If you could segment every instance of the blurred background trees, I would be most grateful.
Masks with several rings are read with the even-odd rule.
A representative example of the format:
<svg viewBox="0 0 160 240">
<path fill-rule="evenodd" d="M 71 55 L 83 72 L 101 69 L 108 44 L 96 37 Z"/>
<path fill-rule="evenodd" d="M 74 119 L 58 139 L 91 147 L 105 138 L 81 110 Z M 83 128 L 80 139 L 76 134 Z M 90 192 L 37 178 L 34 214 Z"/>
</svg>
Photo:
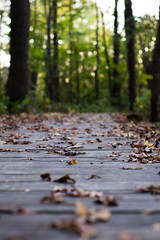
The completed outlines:
<svg viewBox="0 0 160 240">
<path fill-rule="evenodd" d="M 158 19 L 154 16 L 147 15 L 134 18 L 134 6 L 131 0 L 124 0 L 124 23 L 122 29 L 122 24 L 119 20 L 119 1 L 115 0 L 112 22 L 112 28 L 107 19 L 110 13 L 100 8 L 94 0 L 30 0 L 30 14 L 29 41 L 25 26 L 23 29 L 23 37 L 20 36 L 20 28 L 15 26 L 12 11 L 16 11 L 16 17 L 22 20 L 17 22 L 22 26 L 29 17 L 25 3 L 29 1 L 21 0 L 25 11 L 21 19 L 22 11 L 15 7 L 17 0 L 1 0 L 0 9 L 0 113 L 7 113 L 7 106 L 10 106 L 10 110 L 17 112 L 24 110 L 24 106 L 28 106 L 28 111 L 36 112 L 47 111 L 103 112 L 108 111 L 129 110 L 139 112 L 145 119 L 152 117 L 153 121 L 160 121 L 160 109 L 159 105 L 160 99 L 160 80 L 159 65 L 160 57 L 159 50 L 160 29 Z M 28 65 L 23 70 L 22 61 L 17 57 L 20 47 L 27 60 L 25 60 Z M 11 54 L 11 65 L 4 64 L 4 59 Z M 18 39 L 13 41 L 13 28 L 17 29 L 14 35 Z M 11 28 L 10 43 L 6 36 Z M 29 57 L 26 52 L 27 46 L 29 47 Z M 29 76 L 27 71 L 29 66 Z"/>
</svg>

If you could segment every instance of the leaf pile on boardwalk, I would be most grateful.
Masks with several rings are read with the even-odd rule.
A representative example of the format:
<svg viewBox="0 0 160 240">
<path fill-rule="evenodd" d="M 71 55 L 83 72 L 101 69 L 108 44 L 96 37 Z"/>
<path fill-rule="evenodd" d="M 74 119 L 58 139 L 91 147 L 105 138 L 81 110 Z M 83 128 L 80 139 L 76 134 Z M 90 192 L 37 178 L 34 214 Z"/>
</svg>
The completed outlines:
<svg viewBox="0 0 160 240">
<path fill-rule="evenodd" d="M 0 191 L 4 193 L 4 199 L 8 195 L 7 203 L 1 201 L 0 211 L 3 220 L 5 213 L 15 216 L 35 216 L 41 214 L 48 214 L 48 220 L 42 221 L 39 228 L 46 232 L 46 234 L 50 234 L 50 228 L 53 232 L 57 229 L 76 233 L 83 239 L 95 238 L 100 239 L 104 239 L 101 234 L 109 239 L 128 240 L 133 240 L 146 239 L 134 233 L 127 232 L 124 226 L 115 233 L 108 228 L 114 229 L 114 222 L 117 214 L 122 218 L 133 214 L 137 214 L 138 219 L 143 212 L 148 213 L 148 209 L 143 209 L 143 204 L 139 206 L 137 201 L 135 206 L 133 201 L 131 205 L 131 193 L 135 199 L 146 193 L 150 194 L 154 197 L 149 200 L 152 206 L 159 203 L 160 186 L 157 180 L 160 174 L 158 170 L 160 161 L 160 133 L 158 128 L 153 124 L 141 122 L 127 121 L 127 114 L 111 114 L 116 121 L 115 123 L 108 114 L 63 114 L 55 113 L 53 114 L 27 114 L 4 116 L 0 118 L 0 128 L 1 132 L 0 139 L 1 146 L 0 151 L 2 155 L 0 159 L 3 164 L 1 169 L 0 176 L 2 185 Z M 37 199 L 33 205 L 24 198 L 17 197 L 12 199 L 14 192 L 25 193 L 29 198 L 33 196 Z M 158 223 L 151 219 L 153 229 L 158 229 Z M 145 170 L 151 173 L 151 181 L 147 181 L 149 176 L 145 174 Z M 101 222 L 103 231 L 99 231 L 100 226 L 97 222 Z M 52 213 L 57 214 L 52 221 L 51 216 Z M 157 206 L 154 211 L 150 211 L 158 214 Z M 125 208 L 125 200 L 129 204 Z M 27 238 L 26 234 L 22 230 L 22 234 Z M 157 171 L 155 177 L 153 174 Z M 108 222 L 106 225 L 102 222 Z M 105 227 L 110 226 L 105 230 Z"/>
</svg>

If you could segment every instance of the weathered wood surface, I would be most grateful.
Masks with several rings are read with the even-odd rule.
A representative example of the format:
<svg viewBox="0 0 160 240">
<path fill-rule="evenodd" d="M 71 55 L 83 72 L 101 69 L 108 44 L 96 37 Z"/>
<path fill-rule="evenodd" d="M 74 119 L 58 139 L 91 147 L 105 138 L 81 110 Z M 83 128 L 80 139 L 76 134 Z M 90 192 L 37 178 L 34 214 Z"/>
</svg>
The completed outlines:
<svg viewBox="0 0 160 240">
<path fill-rule="evenodd" d="M 24 116 L 18 123 L 14 118 L 11 122 L 12 126 L 7 125 L 0 135 L 0 233 L 0 239 L 5 240 L 9 236 L 22 236 L 26 239 L 33 240 L 47 240 L 80 239 L 72 233 L 53 229 L 47 230 L 44 226 L 49 223 L 64 218 L 69 218 L 74 216 L 75 208 L 74 203 L 79 200 L 89 208 L 106 208 L 106 206 L 96 205 L 93 198 L 79 198 L 65 197 L 66 202 L 71 204 L 40 203 L 42 197 L 49 195 L 55 186 L 60 186 L 69 187 L 74 184 L 62 184 L 55 182 L 45 182 L 40 178 L 40 174 L 47 172 L 51 173 L 52 180 L 56 179 L 66 174 L 70 174 L 76 181 L 75 187 L 90 190 L 103 192 L 106 195 L 114 194 L 118 202 L 118 206 L 114 207 L 108 207 L 112 213 L 111 221 L 104 223 L 97 223 L 93 225 L 100 231 L 96 239 L 105 240 L 119 240 L 119 235 L 124 232 L 133 234 L 145 240 L 160 240 L 160 202 L 159 195 L 144 194 L 136 192 L 138 186 L 145 187 L 151 185 L 158 185 L 160 181 L 160 164 L 139 164 L 131 162 L 127 162 L 129 155 L 132 151 L 130 144 L 133 140 L 122 136 L 119 132 L 114 133 L 115 121 L 107 114 L 88 114 L 66 115 L 57 114 L 46 118 L 36 118 L 31 121 L 27 120 Z M 35 213 L 30 215 L 24 214 L 15 214 L 14 210 L 23 208 Z M 73 158 L 76 158 L 77 162 L 75 165 L 69 165 L 65 162 Z M 11 134 L 17 134 L 16 144 L 11 142 Z M 99 175 L 101 178 L 86 180 L 93 174 Z M 71 146 L 76 144 L 82 145 L 78 147 Z M 13 131 L 13 123 L 17 126 Z M 124 167 L 131 168 L 124 171 Z M 70 156 L 67 155 L 69 151 Z"/>
</svg>

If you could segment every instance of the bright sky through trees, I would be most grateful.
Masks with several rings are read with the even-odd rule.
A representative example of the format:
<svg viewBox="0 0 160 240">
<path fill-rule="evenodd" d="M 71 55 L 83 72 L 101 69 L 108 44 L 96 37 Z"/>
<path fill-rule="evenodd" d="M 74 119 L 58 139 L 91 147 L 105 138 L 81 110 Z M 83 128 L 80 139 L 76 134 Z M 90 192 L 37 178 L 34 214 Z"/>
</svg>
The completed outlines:
<svg viewBox="0 0 160 240">
<path fill-rule="evenodd" d="M 132 0 L 133 6 L 133 12 L 135 16 L 142 16 L 146 14 L 154 15 L 158 15 L 158 12 L 159 0 Z M 114 7 L 115 0 L 96 0 L 99 6 L 104 10 L 106 10 L 110 7 L 112 10 Z M 124 10 L 124 0 L 119 0 L 119 8 L 120 14 L 122 17 Z"/>
</svg>

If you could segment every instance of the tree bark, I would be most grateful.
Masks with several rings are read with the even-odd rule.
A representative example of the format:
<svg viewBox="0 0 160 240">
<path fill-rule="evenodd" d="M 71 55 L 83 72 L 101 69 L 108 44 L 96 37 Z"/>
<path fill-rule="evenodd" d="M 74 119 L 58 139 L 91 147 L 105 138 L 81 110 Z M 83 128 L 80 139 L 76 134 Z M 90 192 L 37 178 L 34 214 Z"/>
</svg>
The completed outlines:
<svg viewBox="0 0 160 240">
<path fill-rule="evenodd" d="M 157 35 L 156 39 L 155 46 L 153 54 L 153 75 L 152 88 L 151 105 L 151 120 L 152 122 L 156 122 L 160 121 L 160 6 L 159 9 L 159 19 L 157 31 Z"/>
<path fill-rule="evenodd" d="M 97 4 L 95 4 L 96 8 L 96 20 L 97 24 L 96 29 L 96 43 L 95 47 L 96 53 L 96 63 L 95 78 L 95 91 L 96 95 L 95 99 L 98 100 L 99 98 L 99 80 L 98 76 L 99 70 L 100 59 L 99 52 L 99 15 L 98 8 Z"/>
<path fill-rule="evenodd" d="M 109 57 L 108 50 L 106 42 L 106 32 L 105 28 L 104 15 L 102 11 L 101 12 L 102 20 L 103 36 L 103 43 L 105 51 L 105 54 L 106 66 L 108 66 L 108 77 L 109 87 L 110 97 L 112 97 L 112 79 L 111 66 Z"/>
<path fill-rule="evenodd" d="M 118 65 L 119 65 L 119 61 L 120 45 L 120 36 L 118 32 L 118 0 L 115 0 L 115 4 L 114 17 L 115 17 L 114 24 L 114 35 L 113 39 L 114 47 L 114 54 L 113 61 L 114 65 L 113 72 L 113 79 L 112 92 L 112 96 L 113 104 L 116 105 L 120 105 L 121 101 L 120 93 L 121 87 L 119 76 Z"/>
<path fill-rule="evenodd" d="M 70 101 L 71 103 L 73 100 L 73 38 L 72 40 L 73 36 L 73 15 L 72 10 L 73 12 L 73 0 L 70 0 L 69 3 L 69 13 L 70 17 L 69 22 L 69 42 L 70 58 L 70 62 L 69 77 L 69 91 L 68 95 L 69 94 L 68 98 Z"/>
<path fill-rule="evenodd" d="M 125 0 L 125 26 L 127 51 L 127 58 L 129 77 L 129 82 L 128 86 L 129 96 L 129 108 L 132 112 L 133 111 L 135 102 L 136 100 L 136 81 L 135 62 L 135 23 L 132 11 L 132 4 L 131 0 Z"/>
<path fill-rule="evenodd" d="M 76 93 L 77 97 L 77 102 L 79 105 L 80 101 L 80 84 L 79 69 L 79 53 L 76 43 L 74 46 L 75 57 L 75 61 L 76 75 L 76 80 L 77 88 L 76 86 L 77 91 L 77 95 Z"/>
<path fill-rule="evenodd" d="M 11 102 L 19 101 L 23 101 L 25 98 L 28 92 L 29 88 L 29 80 L 28 57 L 28 51 L 29 29 L 29 21 L 30 11 L 29 0 L 21 0 L 19 1 L 15 0 L 11 0 L 11 10 L 10 14 L 11 20 L 10 45 L 10 51 L 11 59 L 9 71 L 9 75 L 6 88 L 7 88 L 7 94 Z M 12 106 L 9 106 L 9 110 L 10 108 Z"/>
<path fill-rule="evenodd" d="M 53 99 L 56 102 L 60 101 L 59 100 L 59 77 L 58 60 L 58 34 L 57 17 L 58 17 L 57 6 L 58 1 L 57 0 L 53 0 L 53 33 L 54 37 L 53 42 L 53 74 L 52 78 L 53 78 Z"/>
</svg>

